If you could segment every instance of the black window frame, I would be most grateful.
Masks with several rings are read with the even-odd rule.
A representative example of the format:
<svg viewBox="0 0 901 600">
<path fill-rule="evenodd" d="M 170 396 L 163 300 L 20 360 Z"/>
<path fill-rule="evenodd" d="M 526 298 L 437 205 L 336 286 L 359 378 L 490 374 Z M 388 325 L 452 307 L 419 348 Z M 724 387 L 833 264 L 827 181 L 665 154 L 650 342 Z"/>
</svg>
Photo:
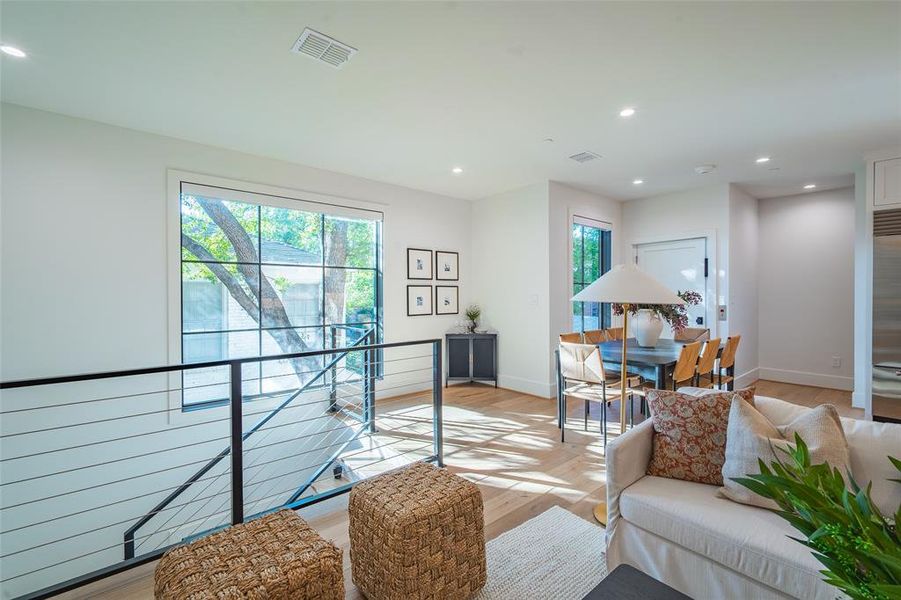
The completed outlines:
<svg viewBox="0 0 901 600">
<path fill-rule="evenodd" d="M 570 231 L 572 243 L 570 251 L 570 258 L 575 252 L 577 243 L 579 243 L 580 260 L 582 268 L 578 270 L 579 278 L 574 274 L 575 268 L 569 269 L 573 277 L 571 288 L 573 295 L 593 282 L 584 280 L 585 267 L 585 229 L 594 229 L 599 231 L 598 255 L 599 277 L 611 270 L 612 234 L 611 230 L 599 226 L 589 225 L 579 220 L 573 220 Z M 580 302 L 571 302 L 571 321 L 574 325 L 578 317 L 579 328 L 575 331 L 585 332 L 585 304 L 595 305 L 600 304 L 598 311 L 598 329 L 605 329 L 611 327 L 612 321 L 612 308 L 610 303 Z M 581 234 L 577 240 L 574 234 L 576 228 L 580 228 Z M 578 304 L 578 313 L 575 311 Z"/>
<path fill-rule="evenodd" d="M 382 343 L 384 339 L 383 319 L 384 315 L 383 294 L 382 236 L 384 214 L 380 212 L 381 218 L 371 220 L 375 227 L 373 267 L 356 267 L 327 265 L 325 259 L 326 218 L 353 218 L 327 212 L 328 204 L 248 190 L 233 190 L 214 185 L 183 180 L 179 182 L 179 196 L 178 219 L 180 234 L 184 229 L 182 204 L 185 184 L 239 192 L 263 198 L 268 197 L 322 205 L 323 209 L 319 211 L 321 263 L 316 265 L 268 262 L 263 261 L 262 240 L 262 208 L 269 207 L 308 212 L 314 212 L 301 208 L 294 209 L 275 204 L 229 200 L 255 206 L 257 213 L 257 262 L 229 261 L 207 261 L 196 259 L 186 259 L 179 245 L 179 310 L 180 334 L 179 346 L 183 364 L 191 364 L 184 361 L 185 342 L 186 336 L 225 333 L 258 332 L 258 356 L 262 356 L 263 336 L 266 331 L 281 329 L 321 329 L 323 349 L 330 349 L 331 327 L 359 329 L 361 334 L 374 328 L 375 336 L 374 344 Z M 264 266 L 316 268 L 320 270 L 321 301 L 320 306 L 322 322 L 317 325 L 286 327 L 263 327 L 262 302 L 258 302 L 258 327 L 208 331 L 186 332 L 184 328 L 184 282 L 183 269 L 186 263 L 202 264 L 253 265 L 258 268 L 258 277 L 262 278 Z M 325 274 L 328 269 L 342 269 L 372 272 L 374 277 L 373 310 L 373 320 L 353 323 L 328 323 L 326 311 Z M 185 404 L 184 370 L 181 374 L 181 412 L 189 412 L 226 405 L 230 402 L 227 397 Z M 246 402 L 283 395 L 284 391 L 263 393 L 261 389 L 257 394 L 244 394 L 242 401 Z M 375 376 L 380 380 L 383 376 L 383 351 L 377 350 L 373 358 L 376 368 Z M 323 377 L 320 383 L 312 385 L 309 389 L 319 389 L 329 387 L 328 377 Z M 262 362 L 259 362 L 259 381 L 262 382 Z"/>
</svg>

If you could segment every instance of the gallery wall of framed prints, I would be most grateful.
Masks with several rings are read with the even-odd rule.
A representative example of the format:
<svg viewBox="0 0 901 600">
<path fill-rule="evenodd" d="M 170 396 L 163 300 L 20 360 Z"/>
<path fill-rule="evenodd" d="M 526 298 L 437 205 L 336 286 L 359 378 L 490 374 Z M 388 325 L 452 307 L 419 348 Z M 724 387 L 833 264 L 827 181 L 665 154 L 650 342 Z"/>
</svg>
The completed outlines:
<svg viewBox="0 0 901 600">
<path fill-rule="evenodd" d="M 436 280 L 440 282 L 459 281 L 459 252 L 417 248 L 407 248 L 407 280 L 421 282 Z M 430 283 L 415 283 L 407 285 L 407 316 L 450 315 L 459 313 L 459 287 L 455 285 L 433 285 Z"/>
</svg>

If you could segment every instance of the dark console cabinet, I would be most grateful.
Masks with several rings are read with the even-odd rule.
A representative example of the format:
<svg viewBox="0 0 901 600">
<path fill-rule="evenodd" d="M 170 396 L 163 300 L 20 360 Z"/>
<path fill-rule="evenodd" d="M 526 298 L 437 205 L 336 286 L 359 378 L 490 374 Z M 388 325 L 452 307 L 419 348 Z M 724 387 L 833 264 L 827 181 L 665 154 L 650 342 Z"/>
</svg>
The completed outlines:
<svg viewBox="0 0 901 600">
<path fill-rule="evenodd" d="M 493 333 L 465 333 L 461 334 L 446 334 L 446 350 L 447 362 L 446 385 L 451 381 L 492 381 L 497 388 L 497 335 Z"/>
</svg>

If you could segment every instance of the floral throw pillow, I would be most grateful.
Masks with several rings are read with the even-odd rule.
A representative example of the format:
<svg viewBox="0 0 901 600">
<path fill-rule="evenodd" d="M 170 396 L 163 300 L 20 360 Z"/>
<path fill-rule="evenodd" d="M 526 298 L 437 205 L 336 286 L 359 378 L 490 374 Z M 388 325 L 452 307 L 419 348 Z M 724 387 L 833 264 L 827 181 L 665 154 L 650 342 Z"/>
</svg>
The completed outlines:
<svg viewBox="0 0 901 600">
<path fill-rule="evenodd" d="M 652 416 L 654 430 L 652 455 L 647 472 L 650 475 L 723 486 L 722 470 L 725 460 L 726 436 L 732 398 L 738 396 L 753 406 L 754 387 L 735 391 L 718 392 L 713 390 L 700 396 L 665 390 L 650 390 L 647 397 Z"/>
</svg>

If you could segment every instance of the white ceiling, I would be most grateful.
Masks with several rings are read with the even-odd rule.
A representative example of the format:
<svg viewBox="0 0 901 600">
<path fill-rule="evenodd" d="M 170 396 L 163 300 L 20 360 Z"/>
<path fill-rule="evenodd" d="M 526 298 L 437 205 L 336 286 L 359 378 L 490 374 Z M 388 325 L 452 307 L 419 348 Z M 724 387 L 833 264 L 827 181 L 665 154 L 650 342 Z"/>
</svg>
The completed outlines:
<svg viewBox="0 0 901 600">
<path fill-rule="evenodd" d="M 551 178 L 621 200 L 715 183 L 738 182 L 759 198 L 793 192 L 809 180 L 824 188 L 845 185 L 864 152 L 901 142 L 901 3 L 776 3 L 350 2 L 24 2 L 2 1 L 2 41 L 26 49 L 29 58 L 2 60 L 2 100 L 451 195 L 473 199 Z M 306 25 L 360 49 L 341 71 L 288 51 Z M 566 157 L 586 149 L 602 154 L 604 159 L 579 165 Z M 699 177 L 693 168 L 700 163 L 717 163 L 717 173 Z M 620 108 L 632 105 L 639 111 L 631 120 L 618 118 Z M 762 154 L 774 159 L 762 167 L 753 161 Z M 457 177 L 449 171 L 458 164 L 466 171 Z M 636 176 L 647 183 L 633 187 Z"/>
</svg>

